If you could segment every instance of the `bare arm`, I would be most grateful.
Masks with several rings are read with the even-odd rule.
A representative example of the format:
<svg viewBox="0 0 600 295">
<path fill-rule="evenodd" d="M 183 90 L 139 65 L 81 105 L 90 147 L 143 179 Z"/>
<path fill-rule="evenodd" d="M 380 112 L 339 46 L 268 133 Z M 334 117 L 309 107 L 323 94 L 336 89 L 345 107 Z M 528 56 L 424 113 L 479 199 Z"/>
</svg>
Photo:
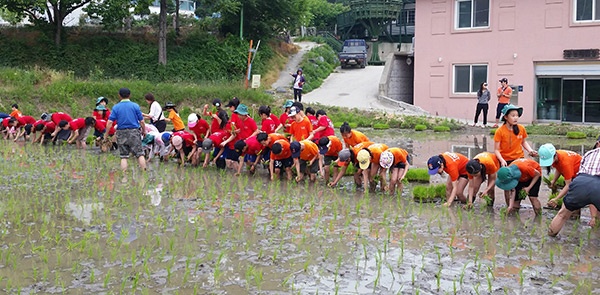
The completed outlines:
<svg viewBox="0 0 600 295">
<path fill-rule="evenodd" d="M 503 168 L 504 167 L 507 166 L 507 163 L 502 156 L 500 152 L 500 142 L 495 142 L 494 145 L 494 152 L 499 161 L 499 162 Z"/>
</svg>

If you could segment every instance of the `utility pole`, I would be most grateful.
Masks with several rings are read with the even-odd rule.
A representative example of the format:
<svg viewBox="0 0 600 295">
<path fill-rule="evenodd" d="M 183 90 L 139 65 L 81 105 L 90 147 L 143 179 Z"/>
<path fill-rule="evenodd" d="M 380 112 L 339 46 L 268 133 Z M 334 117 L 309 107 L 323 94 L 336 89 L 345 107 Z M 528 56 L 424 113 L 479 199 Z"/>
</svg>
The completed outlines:
<svg viewBox="0 0 600 295">
<path fill-rule="evenodd" d="M 243 22 L 244 16 L 243 18 L 244 10 L 243 3 L 242 5 L 240 15 L 240 40 L 243 40 Z"/>
<path fill-rule="evenodd" d="M 248 88 L 249 78 L 248 78 L 250 74 L 251 68 L 251 63 L 253 44 L 253 40 L 250 40 L 250 44 L 248 53 L 247 70 L 245 77 L 244 86 L 246 90 Z"/>
</svg>

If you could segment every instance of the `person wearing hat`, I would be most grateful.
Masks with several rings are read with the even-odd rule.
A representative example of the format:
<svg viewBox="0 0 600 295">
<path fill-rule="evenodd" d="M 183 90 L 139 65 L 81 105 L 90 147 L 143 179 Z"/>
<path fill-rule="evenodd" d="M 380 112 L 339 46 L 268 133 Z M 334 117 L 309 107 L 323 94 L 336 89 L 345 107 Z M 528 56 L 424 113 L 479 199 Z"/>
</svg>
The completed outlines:
<svg viewBox="0 0 600 295">
<path fill-rule="evenodd" d="M 374 143 L 362 149 L 358 152 L 356 156 L 358 164 L 362 174 L 363 179 L 362 183 L 366 186 L 369 183 L 369 189 L 374 192 L 376 188 L 375 176 L 379 174 L 380 178 L 380 186 L 382 190 L 385 190 L 386 184 L 386 180 L 385 173 L 388 169 L 382 169 L 379 162 L 380 158 L 382 152 L 388 149 L 388 146 L 384 144 L 376 144 Z"/>
<path fill-rule="evenodd" d="M 279 179 L 280 175 L 285 171 L 288 180 L 292 180 L 292 167 L 294 164 L 294 160 L 292 154 L 290 143 L 285 139 L 278 139 L 271 145 L 271 149 L 269 165 L 269 169 L 271 180 Z"/>
<path fill-rule="evenodd" d="M 244 162 L 247 168 L 251 174 L 254 174 L 256 165 L 257 165 L 261 158 L 260 155 L 262 155 L 264 148 L 264 146 L 257 140 L 257 136 L 252 136 L 244 140 L 238 140 L 234 145 L 234 150 L 238 157 L 243 156 L 243 163 L 239 163 L 235 176 L 240 176 L 243 164 Z"/>
<path fill-rule="evenodd" d="M 361 132 L 356 130 L 352 130 L 349 124 L 350 123 L 344 122 L 340 127 L 340 132 L 344 141 L 346 149 L 347 148 L 351 148 L 360 143 L 365 142 L 369 142 L 369 141 L 368 137 Z"/>
<path fill-rule="evenodd" d="M 193 134 L 195 138 L 195 143 L 199 141 L 201 142 L 205 138 L 210 134 L 210 127 L 207 121 L 203 119 L 195 113 L 191 113 L 187 119 L 188 128 Z"/>
<path fill-rule="evenodd" d="M 338 173 L 334 177 L 333 181 L 327 184 L 328 186 L 333 187 L 337 185 L 341 179 L 345 174 L 347 170 L 349 165 L 352 164 L 356 168 L 356 172 L 353 175 L 354 182 L 357 187 L 362 187 L 363 182 L 362 175 L 362 171 L 359 166 L 356 156 L 360 150 L 368 147 L 374 143 L 368 141 L 357 144 L 353 147 L 343 149 L 338 153 L 338 157 L 336 161 L 336 165 L 341 168 Z"/>
<path fill-rule="evenodd" d="M 507 78 L 503 78 L 498 81 L 502 84 L 501 85 L 497 91 L 498 102 L 497 106 L 496 115 L 496 120 L 495 124 L 492 128 L 497 128 L 499 123 L 499 120 L 502 114 L 504 114 L 502 111 L 504 107 L 510 103 L 510 99 L 512 95 L 513 90 L 512 89 L 508 84 L 508 80 Z"/>
<path fill-rule="evenodd" d="M 170 122 L 173 124 L 173 132 L 176 132 L 185 130 L 185 126 L 177 110 L 176 105 L 170 102 L 169 102 L 165 104 L 165 110 L 169 111 L 169 113 L 168 117 L 164 119 L 165 121 Z"/>
<path fill-rule="evenodd" d="M 314 127 L 309 139 L 316 141 L 323 137 L 332 136 L 335 134 L 334 125 L 328 117 L 324 110 L 317 110 L 316 113 L 316 120 L 317 118 L 316 129 Z"/>
<path fill-rule="evenodd" d="M 548 235 L 552 236 L 556 236 L 560 231 L 566 222 L 571 216 L 573 212 L 582 208 L 588 205 L 594 205 L 590 207 L 591 219 L 588 224 L 595 227 L 598 217 L 598 212 L 597 208 L 600 208 L 600 177 L 600 149 L 596 148 L 585 153 L 581 160 L 581 164 L 578 173 L 569 186 L 568 192 L 563 199 L 563 205 L 557 214 L 550 223 L 548 231 Z M 600 141 L 600 137 L 597 138 L 596 147 Z"/>
<path fill-rule="evenodd" d="M 98 97 L 96 100 L 95 108 L 94 108 L 92 116 L 96 119 L 99 120 L 107 120 L 110 115 L 110 108 L 109 110 L 107 106 L 108 102 L 108 99 L 104 97 Z"/>
<path fill-rule="evenodd" d="M 529 156 L 538 156 L 537 152 L 533 149 L 526 140 L 528 136 L 526 129 L 523 125 L 518 124 L 518 120 L 523 112 L 523 108 L 508 103 L 502 110 L 504 124 L 496 130 L 494 137 L 495 147 L 495 153 L 502 167 L 509 165 L 511 161 L 524 157 L 523 149 L 528 152 Z"/>
<path fill-rule="evenodd" d="M 290 119 L 288 114 L 294 102 L 292 100 L 288 100 L 284 103 L 283 108 L 284 110 L 282 114 L 280 115 L 279 120 L 280 124 L 276 128 L 275 132 L 278 132 L 282 127 L 284 131 L 284 134 L 289 134 L 289 127 L 290 129 L 292 119 L 291 118 Z"/>
<path fill-rule="evenodd" d="M 447 200 L 443 205 L 447 207 L 451 206 L 453 201 L 457 198 L 463 203 L 468 203 L 467 197 L 465 196 L 464 191 L 468 183 L 468 173 L 466 169 L 466 166 L 469 159 L 465 156 L 459 153 L 445 152 L 439 155 L 433 156 L 428 160 L 428 171 L 429 175 L 441 174 L 444 172 L 448 174 L 446 186 L 446 194 Z"/>
<path fill-rule="evenodd" d="M 259 107 L 258 113 L 261 118 L 261 132 L 263 132 L 267 134 L 275 133 L 276 130 L 279 125 L 279 119 L 271 113 L 270 107 L 268 106 L 263 106 L 265 105 Z"/>
<path fill-rule="evenodd" d="M 298 69 L 296 73 L 289 73 L 294 79 L 293 85 L 294 97 L 294 101 L 296 101 L 301 102 L 302 96 L 302 91 L 305 80 L 302 69 Z"/>
<path fill-rule="evenodd" d="M 333 169 L 334 176 L 335 174 L 336 176 L 339 170 L 339 166 L 335 164 L 335 161 L 338 157 L 339 152 L 343 149 L 342 143 L 339 138 L 334 135 L 324 136 L 319 139 L 317 143 L 319 148 L 320 157 L 322 158 L 324 169 L 323 175 L 325 184 L 328 184 L 331 173 L 331 169 Z"/>
<path fill-rule="evenodd" d="M 222 107 L 221 99 L 215 98 L 212 102 L 213 107 L 213 111 L 208 111 L 209 105 L 205 103 L 203 110 L 203 115 L 211 117 L 210 130 L 210 134 L 224 129 L 229 120 L 229 117 L 226 111 Z"/>
<path fill-rule="evenodd" d="M 176 131 L 178 132 L 173 132 L 170 138 L 170 149 L 168 153 L 169 154 L 174 151 L 179 155 L 180 161 L 180 165 L 183 166 L 186 161 L 191 161 L 193 166 L 198 164 L 193 161 L 195 152 L 197 151 L 197 146 L 194 142 L 194 136 L 190 133 L 186 131 Z"/>
<path fill-rule="evenodd" d="M 290 128 L 290 141 L 299 141 L 303 140 L 308 139 L 311 134 L 312 130 L 312 126 L 310 121 L 307 117 L 302 115 L 298 107 L 294 106 L 290 108 L 289 117 L 293 119 Z"/>
<path fill-rule="evenodd" d="M 149 120 L 151 125 L 153 125 L 157 128 L 159 132 L 165 132 L 166 128 L 167 123 L 166 123 L 162 108 L 160 104 L 155 99 L 154 95 L 151 93 L 147 93 L 144 97 L 146 101 L 150 106 L 149 114 L 143 114 L 144 118 Z"/>
<path fill-rule="evenodd" d="M 316 173 L 323 170 L 323 164 L 319 155 L 319 149 L 317 145 L 313 142 L 309 140 L 303 140 L 301 141 L 295 141 L 290 144 L 290 148 L 296 169 L 297 175 L 295 180 L 298 182 L 302 180 L 305 174 L 308 174 L 311 182 L 316 182 Z"/>
<path fill-rule="evenodd" d="M 551 143 L 547 143 L 540 146 L 538 150 L 540 167 L 548 167 L 548 173 L 551 167 L 555 168 L 554 176 L 550 183 L 550 187 L 553 191 L 556 190 L 556 183 L 560 176 L 563 176 L 565 181 L 565 185 L 559 192 L 557 196 L 548 202 L 547 206 L 553 208 L 557 207 L 556 201 L 562 199 L 568 191 L 570 184 L 579 171 L 582 156 L 575 152 L 566 150 L 557 150 Z"/>
<path fill-rule="evenodd" d="M 145 127 L 143 115 L 138 104 L 130 101 L 130 90 L 127 88 L 121 88 L 119 91 L 120 102 L 114 105 L 111 114 L 107 123 L 107 129 L 111 129 L 114 121 L 118 121 L 115 134 L 121 160 L 120 166 L 124 173 L 127 169 L 127 160 L 132 152 L 137 157 L 139 166 L 142 170 L 146 170 L 146 163 L 142 146 L 141 138 L 145 135 Z M 108 132 L 104 132 L 104 139 L 108 137 Z"/>
<path fill-rule="evenodd" d="M 535 161 L 531 159 L 519 159 L 514 161 L 511 165 L 499 169 L 497 174 L 496 185 L 501 189 L 509 192 L 508 207 L 508 213 L 519 210 L 521 201 L 525 199 L 525 196 L 528 196 L 536 215 L 541 215 L 542 209 L 538 197 L 541 181 L 541 174 L 542 176 L 541 166 Z M 524 190 L 524 194 L 520 192 Z"/>
<path fill-rule="evenodd" d="M 386 189 L 391 195 L 395 195 L 397 189 L 400 194 L 402 194 L 403 186 L 403 182 L 402 182 L 405 177 L 410 165 L 409 162 L 409 156 L 408 152 L 404 149 L 396 147 L 392 147 L 394 148 L 389 148 L 382 152 L 380 157 L 379 164 L 385 176 L 385 171 L 390 170 L 390 179 L 388 187 L 383 189 Z"/>
<path fill-rule="evenodd" d="M 196 145 L 202 147 L 202 152 L 207 154 L 213 151 L 213 159 L 211 163 L 221 169 L 224 169 L 226 166 L 226 160 L 227 156 L 225 147 L 228 142 L 235 139 L 235 135 L 225 130 L 221 130 L 211 134 L 201 142 L 197 142 Z M 210 156 L 206 154 L 204 161 L 203 167 L 207 167 L 210 160 Z"/>
<path fill-rule="evenodd" d="M 468 205 L 472 204 L 476 196 L 482 197 L 486 195 L 490 197 L 492 201 L 489 205 L 492 206 L 495 199 L 495 186 L 496 174 L 500 167 L 498 160 L 494 153 L 487 152 L 483 152 L 478 154 L 472 159 L 467 162 L 466 168 L 469 180 L 468 185 L 468 195 L 469 197 L 467 201 Z M 479 193 L 480 188 L 484 181 L 487 181 L 487 185 L 483 191 Z"/>
</svg>

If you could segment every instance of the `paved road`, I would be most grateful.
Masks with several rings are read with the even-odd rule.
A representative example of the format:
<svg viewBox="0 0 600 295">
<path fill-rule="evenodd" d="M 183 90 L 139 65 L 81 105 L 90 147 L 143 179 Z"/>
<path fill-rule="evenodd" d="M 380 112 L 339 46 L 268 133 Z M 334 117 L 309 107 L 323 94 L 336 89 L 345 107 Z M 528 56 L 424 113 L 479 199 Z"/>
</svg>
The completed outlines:
<svg viewBox="0 0 600 295">
<path fill-rule="evenodd" d="M 326 105 L 338 106 L 363 109 L 384 110 L 388 110 L 391 108 L 380 103 L 377 99 L 379 83 L 384 67 L 382 66 L 367 66 L 365 69 L 355 68 L 342 69 L 338 67 L 324 82 L 318 89 L 304 95 L 302 101 L 307 103 L 316 102 Z"/>
<path fill-rule="evenodd" d="M 290 88 L 293 78 L 289 74 L 290 72 L 294 73 L 297 71 L 299 63 L 301 62 L 304 55 L 306 53 L 319 44 L 312 42 L 297 42 L 299 43 L 294 43 L 300 47 L 298 52 L 290 57 L 285 67 L 281 72 L 279 77 L 277 81 L 271 85 L 272 89 L 282 88 L 287 90 Z"/>
</svg>

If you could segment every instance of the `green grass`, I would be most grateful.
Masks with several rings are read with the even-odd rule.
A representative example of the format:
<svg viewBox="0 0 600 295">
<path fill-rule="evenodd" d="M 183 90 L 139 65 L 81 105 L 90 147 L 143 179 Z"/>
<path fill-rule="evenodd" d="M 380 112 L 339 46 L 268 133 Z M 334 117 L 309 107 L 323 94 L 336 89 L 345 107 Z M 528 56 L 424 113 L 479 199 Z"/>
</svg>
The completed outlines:
<svg viewBox="0 0 600 295">
<path fill-rule="evenodd" d="M 430 175 L 428 173 L 428 169 L 426 168 L 410 168 L 407 172 L 405 178 L 407 181 L 412 182 L 416 182 L 429 183 L 430 179 Z"/>
<path fill-rule="evenodd" d="M 391 127 L 387 124 L 383 123 L 375 123 L 377 124 L 373 124 L 373 129 L 380 130 L 385 130 L 390 128 Z"/>
<path fill-rule="evenodd" d="M 442 125 L 438 126 L 434 126 L 433 130 L 435 131 L 433 132 L 447 132 L 451 131 L 450 127 Z"/>
<path fill-rule="evenodd" d="M 427 185 L 429 186 L 422 185 L 418 185 L 414 187 L 412 192 L 414 200 L 418 202 L 425 203 L 436 202 L 441 200 L 445 197 L 446 193 L 446 184 L 439 184 L 437 185 Z"/>
<path fill-rule="evenodd" d="M 422 124 L 419 124 L 415 126 L 414 130 L 417 131 L 422 131 L 427 130 L 427 126 Z"/>
<path fill-rule="evenodd" d="M 528 134 L 533 135 L 567 135 L 568 132 L 581 132 L 585 133 L 587 137 L 594 137 L 594 138 L 600 134 L 600 128 L 593 126 L 585 125 L 587 126 L 574 125 L 567 123 L 552 123 L 550 124 L 533 124 L 525 126 Z"/>
<path fill-rule="evenodd" d="M 587 136 L 585 132 L 575 131 L 570 131 L 565 135 L 570 139 L 585 139 Z"/>
</svg>

